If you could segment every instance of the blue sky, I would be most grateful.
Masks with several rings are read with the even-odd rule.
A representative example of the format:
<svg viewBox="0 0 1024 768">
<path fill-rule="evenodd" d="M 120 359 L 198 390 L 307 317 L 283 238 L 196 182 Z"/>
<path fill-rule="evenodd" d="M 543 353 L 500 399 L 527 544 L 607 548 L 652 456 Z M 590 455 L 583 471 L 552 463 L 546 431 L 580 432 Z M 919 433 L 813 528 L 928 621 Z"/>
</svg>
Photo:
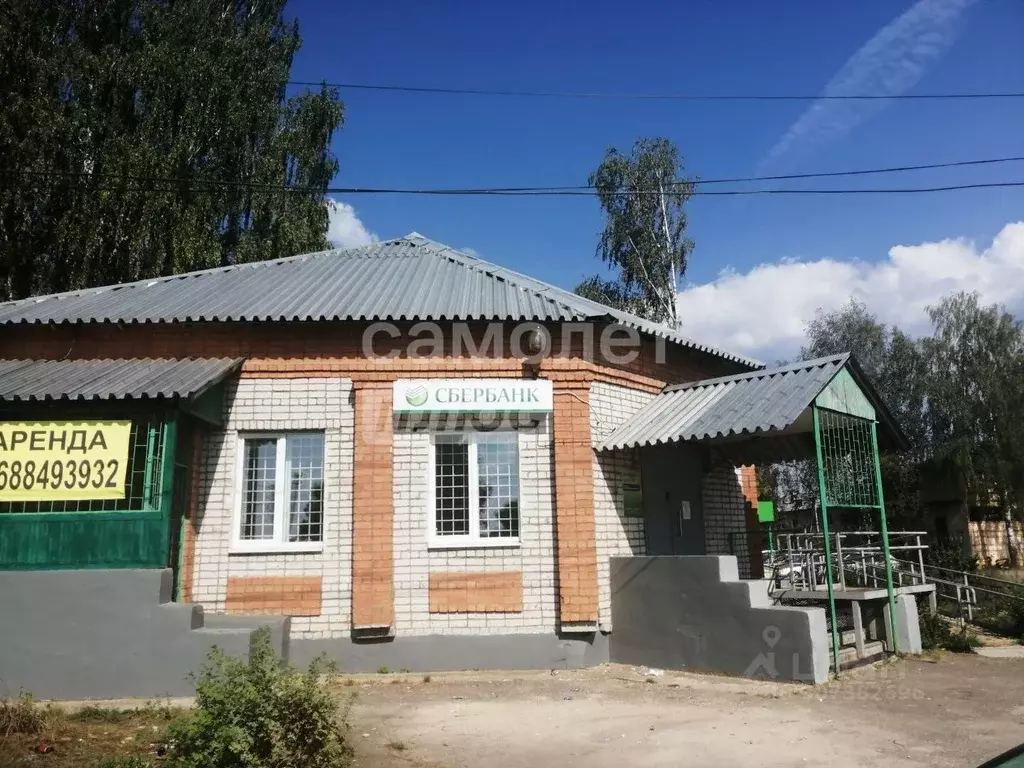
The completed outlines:
<svg viewBox="0 0 1024 768">
<path fill-rule="evenodd" d="M 418 2 L 338 3 L 325 0 L 293 0 L 288 11 L 298 17 L 305 45 L 293 65 L 293 79 L 522 90 L 813 94 L 885 88 L 907 93 L 1024 90 L 1024 4 L 1018 0 L 823 1 L 619 2 Z M 627 151 L 638 136 L 666 136 L 678 144 L 690 173 L 706 178 L 846 169 L 1024 155 L 1024 101 L 897 101 L 861 106 L 833 102 L 797 123 L 814 104 L 805 102 L 668 102 L 545 99 L 393 93 L 345 90 L 346 124 L 333 143 L 342 167 L 335 184 L 347 186 L 497 186 L 582 184 L 610 145 Z M 1010 231 L 1009 256 L 990 246 L 1005 226 L 1024 219 L 1024 188 L 911 196 L 697 198 L 689 203 L 690 234 L 697 243 L 686 279 L 695 287 L 717 283 L 720 290 L 680 296 L 690 333 L 749 352 L 772 355 L 793 347 L 817 293 L 825 309 L 852 295 L 866 300 L 888 320 L 914 326 L 917 318 L 871 299 L 881 282 L 922 282 L 924 252 L 913 251 L 917 271 L 887 275 L 892 248 L 966 238 L 942 282 L 979 288 L 1005 283 L 1006 270 L 990 270 L 993 259 L 1024 270 L 1024 232 Z M 432 198 L 397 196 L 346 197 L 365 229 L 384 239 L 415 231 L 568 288 L 601 266 L 593 253 L 603 222 L 595 200 L 584 198 Z M 993 167 L 935 171 L 839 182 L 905 185 L 1024 179 L 1024 162 Z M 746 280 L 757 266 L 784 262 L 810 266 L 833 265 L 826 277 L 793 268 Z M 919 304 L 939 290 L 933 286 L 910 295 L 890 291 L 885 302 Z M 775 287 L 780 279 L 801 295 L 799 312 L 787 314 L 781 303 L 794 303 Z M 745 333 L 758 316 L 779 327 L 766 335 Z M 1024 297 L 989 291 L 992 299 L 1015 304 Z M 735 308 L 728 317 L 708 318 L 721 304 Z M 859 277 L 863 285 L 843 295 L 843 285 Z M 820 281 L 838 283 L 822 293 Z"/>
</svg>

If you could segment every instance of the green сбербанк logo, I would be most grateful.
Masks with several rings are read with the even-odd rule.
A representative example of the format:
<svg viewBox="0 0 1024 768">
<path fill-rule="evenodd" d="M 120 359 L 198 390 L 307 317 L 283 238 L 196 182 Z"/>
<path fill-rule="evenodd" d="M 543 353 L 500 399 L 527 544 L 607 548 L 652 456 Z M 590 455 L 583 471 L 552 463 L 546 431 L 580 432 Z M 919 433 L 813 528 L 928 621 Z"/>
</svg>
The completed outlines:
<svg viewBox="0 0 1024 768">
<path fill-rule="evenodd" d="M 405 398 L 408 404 L 414 407 L 418 407 L 424 405 L 428 398 L 428 392 L 425 386 L 419 385 L 406 390 Z"/>
</svg>

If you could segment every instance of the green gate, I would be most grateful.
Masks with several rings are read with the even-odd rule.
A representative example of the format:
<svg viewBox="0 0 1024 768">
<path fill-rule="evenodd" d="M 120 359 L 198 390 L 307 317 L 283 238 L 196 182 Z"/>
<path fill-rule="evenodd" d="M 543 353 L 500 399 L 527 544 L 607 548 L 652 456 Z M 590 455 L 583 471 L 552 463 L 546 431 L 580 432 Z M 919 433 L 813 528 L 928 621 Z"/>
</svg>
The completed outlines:
<svg viewBox="0 0 1024 768">
<path fill-rule="evenodd" d="M 132 415 L 125 498 L 114 500 L 52 501 L 44 502 L 0 502 L 0 570 L 84 569 L 89 568 L 161 568 L 170 564 L 169 544 L 178 421 L 174 413 Z M 85 418 L 98 418 L 94 411 Z M 51 410 L 45 418 L 55 418 Z"/>
</svg>

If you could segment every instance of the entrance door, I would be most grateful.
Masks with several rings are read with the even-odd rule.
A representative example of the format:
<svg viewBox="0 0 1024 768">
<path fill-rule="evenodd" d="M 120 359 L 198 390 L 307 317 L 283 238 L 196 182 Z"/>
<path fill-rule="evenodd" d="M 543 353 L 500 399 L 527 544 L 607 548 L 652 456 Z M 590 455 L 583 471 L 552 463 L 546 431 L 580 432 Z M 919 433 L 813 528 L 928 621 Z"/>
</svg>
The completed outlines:
<svg viewBox="0 0 1024 768">
<path fill-rule="evenodd" d="M 646 447 L 641 449 L 641 464 L 647 555 L 705 555 L 705 543 L 701 496 L 701 479 L 702 469 L 699 451 L 691 446 L 683 444 Z"/>
</svg>

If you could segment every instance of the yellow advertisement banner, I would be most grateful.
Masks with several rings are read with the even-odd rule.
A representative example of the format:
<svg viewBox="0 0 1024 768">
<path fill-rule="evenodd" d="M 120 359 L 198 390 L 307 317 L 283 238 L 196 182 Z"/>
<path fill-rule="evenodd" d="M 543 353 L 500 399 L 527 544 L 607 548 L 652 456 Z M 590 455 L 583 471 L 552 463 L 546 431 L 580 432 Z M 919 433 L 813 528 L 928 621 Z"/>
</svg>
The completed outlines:
<svg viewBox="0 0 1024 768">
<path fill-rule="evenodd" d="M 98 421 L 80 422 L 62 421 L 58 422 L 0 422 L 0 502 L 123 499 L 126 493 L 126 476 L 131 421 Z"/>
</svg>

